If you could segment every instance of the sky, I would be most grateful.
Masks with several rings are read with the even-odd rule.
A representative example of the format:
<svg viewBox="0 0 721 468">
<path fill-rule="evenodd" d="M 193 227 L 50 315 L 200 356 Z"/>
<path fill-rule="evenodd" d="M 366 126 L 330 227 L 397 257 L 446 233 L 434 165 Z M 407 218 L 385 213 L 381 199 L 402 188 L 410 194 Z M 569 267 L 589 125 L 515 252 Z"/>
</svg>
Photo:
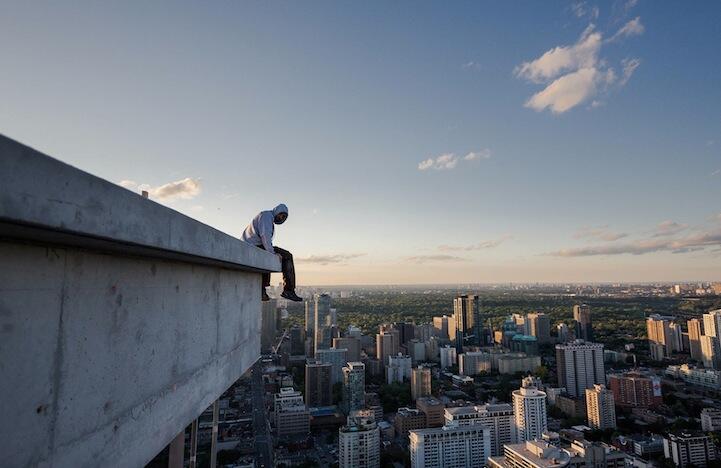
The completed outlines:
<svg viewBox="0 0 721 468">
<path fill-rule="evenodd" d="M 133 191 L 148 190 L 152 199 L 237 237 L 254 215 L 284 201 L 289 207 L 289 221 L 277 228 L 274 243 L 294 252 L 300 284 L 721 281 L 721 22 L 721 3 L 632 0 L 605 2 L 353 2 L 349 1 L 277 2 L 224 1 L 29 2 L 0 2 L 0 133 Z"/>
</svg>

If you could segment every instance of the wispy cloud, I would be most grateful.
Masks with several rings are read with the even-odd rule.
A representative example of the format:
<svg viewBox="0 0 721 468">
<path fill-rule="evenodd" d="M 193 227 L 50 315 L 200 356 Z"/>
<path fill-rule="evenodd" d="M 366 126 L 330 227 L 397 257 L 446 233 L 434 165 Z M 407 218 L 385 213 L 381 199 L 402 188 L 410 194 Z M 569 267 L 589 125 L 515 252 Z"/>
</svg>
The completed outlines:
<svg viewBox="0 0 721 468">
<path fill-rule="evenodd" d="M 616 32 L 609 40 L 609 42 L 613 42 L 621 39 L 633 36 L 641 35 L 645 32 L 645 28 L 641 21 L 639 16 L 629 21 Z"/>
<path fill-rule="evenodd" d="M 471 70 L 476 71 L 481 69 L 481 67 L 480 63 L 473 61 L 469 61 L 462 64 L 461 67 L 464 70 Z"/>
<path fill-rule="evenodd" d="M 176 199 L 183 199 L 187 200 L 195 198 L 201 191 L 201 183 L 199 179 L 195 178 L 187 178 L 171 182 L 155 187 L 145 184 L 138 184 L 131 180 L 121 180 L 118 184 L 124 187 L 130 189 L 147 191 L 150 197 L 162 201 L 170 201 Z"/>
<path fill-rule="evenodd" d="M 721 169 L 716 169 L 710 173 L 710 176 L 716 176 L 720 174 L 721 174 Z"/>
<path fill-rule="evenodd" d="M 624 86 L 640 63 L 639 59 L 627 59 L 621 63 L 623 73 L 620 81 L 613 67 L 608 66 L 608 62 L 599 56 L 604 43 L 603 33 L 595 29 L 594 25 L 590 24 L 574 44 L 554 47 L 532 61 L 525 62 L 515 68 L 514 72 L 515 76 L 533 83 L 545 85 L 544 89 L 534 94 L 526 101 L 525 106 L 539 112 L 547 109 L 556 114 L 563 113 L 586 101 L 599 102 L 593 98 L 609 90 L 612 85 Z M 615 34 L 613 38 L 641 34 L 644 26 L 640 23 L 640 17 L 628 23 Z"/>
<path fill-rule="evenodd" d="M 423 161 L 418 164 L 418 170 L 424 171 L 429 169 L 438 170 L 447 170 L 455 168 L 458 162 L 458 158 L 455 154 L 451 153 L 446 153 L 434 158 L 429 158 Z"/>
<path fill-rule="evenodd" d="M 476 160 L 489 159 L 491 158 L 491 151 L 488 149 L 482 149 L 478 151 L 473 151 L 466 154 L 463 159 L 467 161 L 472 161 Z"/>
<path fill-rule="evenodd" d="M 294 259 L 299 263 L 314 264 L 324 265 L 333 264 L 343 264 L 348 262 L 348 261 L 366 255 L 363 253 L 357 253 L 357 254 L 313 255 L 306 257 L 302 257 Z"/>
<path fill-rule="evenodd" d="M 417 263 L 426 263 L 449 262 L 460 262 L 469 261 L 466 259 L 461 257 L 449 255 L 423 255 L 407 257 L 406 260 L 410 262 Z"/>
<path fill-rule="evenodd" d="M 687 229 L 689 225 L 675 222 L 671 220 L 667 220 L 658 224 L 654 230 L 652 237 L 663 237 L 675 235 Z"/>
<path fill-rule="evenodd" d="M 497 239 L 494 239 L 480 242 L 473 244 L 464 246 L 442 245 L 438 246 L 438 250 L 443 251 L 471 251 L 495 248 L 502 244 L 504 242 L 513 238 L 513 236 L 509 235 L 505 235 Z"/>
<path fill-rule="evenodd" d="M 598 245 L 578 248 L 564 249 L 550 253 L 547 255 L 562 257 L 577 257 L 619 255 L 625 254 L 638 255 L 657 252 L 686 253 L 705 249 L 710 247 L 715 248 L 721 247 L 721 229 L 710 230 L 678 238 L 657 238 L 643 239 L 627 243 Z"/>
<path fill-rule="evenodd" d="M 594 227 L 584 226 L 575 233 L 573 237 L 577 239 L 592 239 L 612 242 L 628 236 L 628 233 L 620 233 L 614 232 L 608 229 L 608 226 L 602 226 Z"/>
<path fill-rule="evenodd" d="M 600 12 L 599 8 L 595 5 L 591 6 L 585 1 L 580 1 L 571 4 L 570 9 L 573 14 L 578 18 L 582 18 L 587 17 L 592 20 L 596 20 L 599 16 Z"/>
<path fill-rule="evenodd" d="M 417 167 L 419 171 L 434 170 L 450 170 L 456 168 L 460 161 L 476 161 L 491 158 L 491 151 L 488 149 L 480 149 L 482 150 L 468 152 L 465 156 L 461 157 L 458 156 L 454 153 L 444 153 L 434 158 L 432 157 L 420 162 Z"/>
</svg>

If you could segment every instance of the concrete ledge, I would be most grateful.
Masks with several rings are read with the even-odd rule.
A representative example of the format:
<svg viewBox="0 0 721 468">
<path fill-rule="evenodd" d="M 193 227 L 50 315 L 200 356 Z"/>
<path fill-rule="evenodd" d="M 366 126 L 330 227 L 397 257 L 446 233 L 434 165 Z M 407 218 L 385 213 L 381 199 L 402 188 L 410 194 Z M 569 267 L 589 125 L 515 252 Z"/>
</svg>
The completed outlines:
<svg viewBox="0 0 721 468">
<path fill-rule="evenodd" d="M 0 237 L 41 243 L 72 246 L 104 251 L 123 252 L 136 255 L 151 256 L 250 271 L 280 271 L 280 263 L 274 255 L 245 243 L 240 240 L 112 183 L 61 162 L 0 134 Z"/>
</svg>

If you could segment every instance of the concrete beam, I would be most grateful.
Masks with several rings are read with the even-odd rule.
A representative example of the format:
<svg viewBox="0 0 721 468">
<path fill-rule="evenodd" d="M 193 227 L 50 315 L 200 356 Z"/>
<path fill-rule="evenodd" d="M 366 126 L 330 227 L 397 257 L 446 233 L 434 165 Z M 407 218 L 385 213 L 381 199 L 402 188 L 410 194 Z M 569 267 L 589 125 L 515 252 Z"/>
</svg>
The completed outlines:
<svg viewBox="0 0 721 468">
<path fill-rule="evenodd" d="M 257 360 L 260 350 L 260 272 L 279 269 L 276 257 L 133 193 L 0 136 L 0 416 L 0 460 L 3 467 L 141 467 L 150 460 Z"/>
</svg>

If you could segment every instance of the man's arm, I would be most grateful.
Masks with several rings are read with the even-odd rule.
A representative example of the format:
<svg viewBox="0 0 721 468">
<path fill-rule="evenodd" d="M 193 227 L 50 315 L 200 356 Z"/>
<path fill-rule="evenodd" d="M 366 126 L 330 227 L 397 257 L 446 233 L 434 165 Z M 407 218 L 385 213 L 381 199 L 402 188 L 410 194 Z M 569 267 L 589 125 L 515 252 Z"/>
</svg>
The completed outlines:
<svg viewBox="0 0 721 468">
<path fill-rule="evenodd" d="M 264 249 L 271 253 L 275 253 L 272 241 L 274 230 L 272 213 L 268 213 L 263 215 L 259 221 L 259 231 L 258 233 L 261 239 Z"/>
</svg>

